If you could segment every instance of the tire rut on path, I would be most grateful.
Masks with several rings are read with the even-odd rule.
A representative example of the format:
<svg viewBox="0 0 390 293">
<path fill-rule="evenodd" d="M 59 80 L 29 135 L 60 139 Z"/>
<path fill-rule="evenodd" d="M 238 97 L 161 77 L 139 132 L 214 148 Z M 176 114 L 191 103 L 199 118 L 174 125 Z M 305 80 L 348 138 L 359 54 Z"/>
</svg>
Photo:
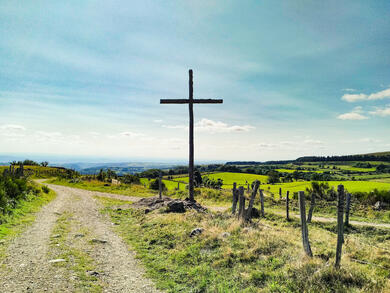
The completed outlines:
<svg viewBox="0 0 390 293">
<path fill-rule="evenodd" d="M 60 215 L 67 213 L 71 214 L 71 219 L 72 226 L 69 233 L 70 245 L 82 251 L 92 258 L 101 284 L 103 284 L 103 292 L 158 292 L 152 282 L 144 276 L 144 271 L 136 259 L 134 253 L 130 251 L 120 237 L 113 232 L 111 221 L 99 212 L 101 206 L 93 196 L 104 196 L 95 192 L 55 185 L 49 185 L 57 194 L 56 198 L 42 209 L 36 216 L 36 221 L 20 236 L 12 240 L 6 252 L 6 258 L 0 261 L 0 292 L 71 292 L 78 291 L 77 277 L 73 274 L 69 274 L 69 267 L 54 265 L 49 262 L 52 252 L 51 241 L 52 231 Z M 88 231 L 84 237 L 76 239 L 72 233 L 82 230 Z M 135 200 L 130 197 L 110 194 L 109 197 L 118 199 Z M 93 244 L 92 239 L 104 240 Z"/>
</svg>

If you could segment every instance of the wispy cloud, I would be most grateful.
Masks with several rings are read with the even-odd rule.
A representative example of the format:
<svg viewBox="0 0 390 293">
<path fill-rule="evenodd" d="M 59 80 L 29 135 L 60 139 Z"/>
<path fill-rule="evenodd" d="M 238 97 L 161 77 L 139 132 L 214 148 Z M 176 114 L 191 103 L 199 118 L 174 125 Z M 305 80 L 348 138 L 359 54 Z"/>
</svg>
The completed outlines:
<svg viewBox="0 0 390 293">
<path fill-rule="evenodd" d="M 342 114 L 336 117 L 339 119 L 342 120 L 363 120 L 368 119 L 368 117 L 362 114 L 362 107 L 358 106 L 359 107 L 356 107 L 350 112 Z"/>
<path fill-rule="evenodd" d="M 23 131 L 27 129 L 24 126 L 12 124 L 7 124 L 0 126 L 1 131 L 2 130 L 17 131 Z"/>
<path fill-rule="evenodd" d="M 348 102 L 352 102 L 368 100 L 380 100 L 388 98 L 390 98 L 390 88 L 374 93 L 368 95 L 363 93 L 357 94 L 344 94 L 341 99 Z"/>
<path fill-rule="evenodd" d="M 371 115 L 384 117 L 386 116 L 390 116 L 390 107 L 389 105 L 387 106 L 382 108 L 378 107 L 377 106 L 376 110 L 368 112 L 371 114 Z"/>
<path fill-rule="evenodd" d="M 241 125 L 243 126 L 235 125 L 229 125 L 226 123 L 219 121 L 214 121 L 209 119 L 203 118 L 195 124 L 195 129 L 196 131 L 212 133 L 220 133 L 243 132 L 247 132 L 251 130 L 255 129 L 255 127 L 250 125 Z M 188 126 L 182 125 L 163 125 L 164 128 L 175 129 L 188 129 Z"/>
</svg>

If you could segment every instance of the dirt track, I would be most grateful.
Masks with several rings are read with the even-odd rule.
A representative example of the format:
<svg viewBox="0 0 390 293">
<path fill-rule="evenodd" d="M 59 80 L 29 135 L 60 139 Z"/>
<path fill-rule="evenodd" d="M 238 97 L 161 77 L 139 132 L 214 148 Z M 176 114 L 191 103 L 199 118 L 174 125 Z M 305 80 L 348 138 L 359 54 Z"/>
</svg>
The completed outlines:
<svg viewBox="0 0 390 293">
<path fill-rule="evenodd" d="M 35 223 L 31 226 L 20 236 L 14 239 L 7 248 L 6 258 L 0 261 L 0 292 L 71 292 L 90 291 L 80 285 L 81 279 L 77 274 L 69 269 L 70 265 L 77 265 L 77 256 L 86 255 L 95 269 L 93 273 L 96 278 L 95 283 L 105 292 L 158 292 L 151 281 L 145 278 L 143 269 L 124 243 L 112 230 L 112 223 L 105 217 L 99 213 L 100 203 L 91 196 L 96 195 L 120 199 L 133 200 L 128 197 L 109 194 L 104 194 L 66 187 L 53 185 L 48 186 L 58 194 L 56 198 L 42 209 L 37 215 Z M 65 235 L 65 250 L 78 253 L 74 256 L 70 255 L 70 259 L 62 263 L 50 263 L 50 261 L 57 258 L 61 253 L 59 244 L 52 245 L 58 235 L 52 235 L 60 217 L 66 218 L 67 227 Z"/>
</svg>

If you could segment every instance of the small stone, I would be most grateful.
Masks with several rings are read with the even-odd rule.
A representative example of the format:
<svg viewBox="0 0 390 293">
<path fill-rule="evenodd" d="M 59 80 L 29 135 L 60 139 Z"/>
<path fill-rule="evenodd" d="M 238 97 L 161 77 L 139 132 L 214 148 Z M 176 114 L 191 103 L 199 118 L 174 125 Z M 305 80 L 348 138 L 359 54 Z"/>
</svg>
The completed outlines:
<svg viewBox="0 0 390 293">
<path fill-rule="evenodd" d="M 231 236 L 232 235 L 228 232 L 224 232 L 220 234 L 220 237 L 223 238 L 227 238 Z"/>
<path fill-rule="evenodd" d="M 95 276 L 95 277 L 99 276 L 99 273 L 95 271 L 87 271 L 86 273 L 91 276 Z"/>
<path fill-rule="evenodd" d="M 76 235 L 73 237 L 77 238 L 81 238 L 86 236 L 83 234 L 75 234 Z"/>
<path fill-rule="evenodd" d="M 93 242 L 91 243 L 99 243 L 103 244 L 107 243 L 107 240 L 93 238 L 91 241 Z"/>
<path fill-rule="evenodd" d="M 205 230 L 202 228 L 196 228 L 192 230 L 190 234 L 190 237 L 193 237 L 197 235 L 199 235 Z"/>
<path fill-rule="evenodd" d="M 50 260 L 49 263 L 55 263 L 66 262 L 66 260 L 64 259 L 52 259 L 54 260 Z"/>
<path fill-rule="evenodd" d="M 62 236 L 60 234 L 56 234 L 51 237 L 53 238 L 59 238 Z"/>
</svg>

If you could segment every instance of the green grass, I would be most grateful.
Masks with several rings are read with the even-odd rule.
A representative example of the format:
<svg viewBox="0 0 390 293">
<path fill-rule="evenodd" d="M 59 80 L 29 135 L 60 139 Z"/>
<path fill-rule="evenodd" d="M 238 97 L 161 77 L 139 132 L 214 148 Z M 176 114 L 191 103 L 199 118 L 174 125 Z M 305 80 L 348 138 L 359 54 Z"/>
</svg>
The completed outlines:
<svg viewBox="0 0 390 293">
<path fill-rule="evenodd" d="M 307 170 L 300 170 L 284 169 L 276 169 L 276 171 L 283 173 L 294 173 L 295 171 L 307 173 L 308 172 L 323 173 L 323 171 L 317 170 L 313 171 Z"/>
<path fill-rule="evenodd" d="M 54 179 L 47 181 L 47 183 L 77 188 L 94 191 L 118 194 L 131 196 L 146 197 L 155 196 L 157 192 L 148 189 L 148 185 L 146 188 L 142 185 L 136 184 L 130 184 L 132 185 L 127 184 L 115 185 L 108 184 L 108 186 L 104 186 L 108 183 L 101 182 L 96 180 L 86 181 L 81 181 L 76 183 L 72 183 L 68 180 L 58 179 Z"/>
<path fill-rule="evenodd" d="M 52 167 L 34 166 L 25 165 L 24 168 L 24 172 L 32 178 L 49 178 L 57 176 L 64 173 L 66 171 L 63 169 L 56 168 Z M 9 166 L 0 166 L 0 173 L 3 173 L 5 169 L 9 169 Z M 15 170 L 20 167 L 17 165 L 15 165 Z"/>
<path fill-rule="evenodd" d="M 345 189 L 352 193 L 355 192 L 369 192 L 375 189 L 382 190 L 390 190 L 390 183 L 383 182 L 361 181 L 325 181 L 330 185 L 328 186 L 334 187 L 337 191 L 337 186 L 343 184 Z M 300 182 L 282 183 L 273 185 L 267 184 L 261 186 L 261 188 L 274 194 L 279 194 L 279 188 L 281 188 L 284 195 L 286 191 L 290 191 L 292 193 L 300 191 L 304 191 L 311 186 L 311 182 L 305 181 Z"/>
<path fill-rule="evenodd" d="M 215 173 L 206 175 L 211 179 L 217 180 L 218 179 L 222 179 L 223 181 L 223 188 L 227 189 L 231 189 L 233 185 L 234 181 L 235 182 L 239 185 L 244 185 L 247 183 L 251 183 L 256 180 L 258 180 L 262 183 L 266 183 L 268 179 L 268 176 L 262 175 L 251 174 L 243 173 L 238 173 L 223 172 L 219 173 Z M 188 183 L 188 177 L 182 177 L 180 178 L 176 178 L 172 180 L 178 181 L 182 181 Z"/>
<path fill-rule="evenodd" d="M 268 215 L 266 219 L 256 220 L 250 226 L 241 225 L 236 218 L 222 213 L 204 214 L 193 212 L 182 214 L 165 214 L 158 211 L 147 214 L 137 210 L 118 210 L 107 207 L 102 212 L 110 215 L 117 231 L 130 246 L 134 249 L 146 268 L 147 275 L 155 280 L 158 287 L 169 292 L 387 292 L 390 288 L 390 256 L 384 248 L 390 246 L 390 239 L 386 231 L 364 228 L 347 231 L 341 268 L 338 272 L 333 267 L 336 243 L 335 224 L 312 224 L 308 229 L 314 256 L 311 260 L 303 255 L 299 224 L 295 219 L 286 223 L 282 217 Z M 188 234 L 196 227 L 201 227 L 205 229 L 201 235 L 191 238 Z M 368 262 L 374 265 L 359 264 L 355 260 Z M 221 235 L 225 232 L 229 233 L 225 238 Z"/>
<path fill-rule="evenodd" d="M 0 241 L 4 242 L 4 245 L 0 244 L 0 259 L 3 257 L 4 249 L 9 240 L 17 236 L 26 230 L 26 228 L 34 222 L 36 217 L 36 213 L 40 210 L 42 206 L 48 203 L 55 198 L 56 195 L 54 191 L 50 190 L 50 192 L 46 193 L 42 192 L 37 196 L 30 195 L 26 200 L 21 201 L 13 211 L 11 215 L 6 216 L 2 218 L 3 223 L 0 226 Z"/>
<path fill-rule="evenodd" d="M 210 179 L 211 178 L 215 179 L 215 180 L 219 178 L 223 180 L 224 185 L 221 187 L 224 189 L 231 189 L 235 181 L 239 185 L 245 186 L 246 182 L 252 183 L 253 181 L 258 180 L 262 183 L 261 188 L 274 194 L 279 194 L 279 188 L 282 188 L 282 192 L 286 192 L 288 190 L 292 193 L 300 191 L 304 191 L 311 186 L 311 181 L 302 181 L 285 183 L 273 184 L 266 184 L 267 182 L 268 176 L 261 175 L 257 175 L 242 173 L 232 173 L 224 172 L 222 173 L 216 173 L 208 175 Z M 377 182 L 378 180 L 373 181 L 327 181 L 330 186 L 336 189 L 338 185 L 343 184 L 345 188 L 350 192 L 369 192 L 375 189 L 382 190 L 390 190 L 390 181 L 386 180 L 383 182 Z M 180 177 L 172 180 L 179 181 L 188 182 L 188 177 Z"/>
<path fill-rule="evenodd" d="M 74 244 L 75 240 L 70 235 L 72 220 L 72 214 L 66 212 L 58 218 L 52 231 L 51 244 L 52 251 L 50 253 L 52 259 L 63 259 L 66 261 L 53 264 L 54 267 L 65 267 L 69 279 L 74 279 L 78 292 L 103 292 L 103 282 L 95 276 L 90 276 L 87 272 L 96 270 L 96 265 L 94 259 L 88 255 L 85 251 L 75 247 Z M 89 232 L 86 230 L 78 231 L 85 235 Z M 71 278 L 72 275 L 76 277 Z"/>
</svg>

